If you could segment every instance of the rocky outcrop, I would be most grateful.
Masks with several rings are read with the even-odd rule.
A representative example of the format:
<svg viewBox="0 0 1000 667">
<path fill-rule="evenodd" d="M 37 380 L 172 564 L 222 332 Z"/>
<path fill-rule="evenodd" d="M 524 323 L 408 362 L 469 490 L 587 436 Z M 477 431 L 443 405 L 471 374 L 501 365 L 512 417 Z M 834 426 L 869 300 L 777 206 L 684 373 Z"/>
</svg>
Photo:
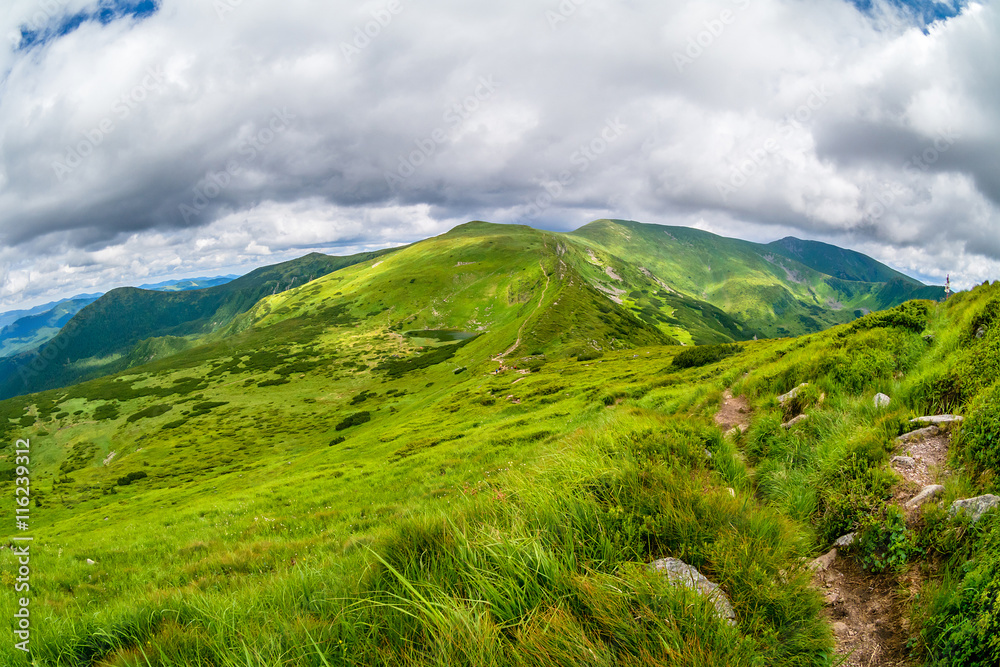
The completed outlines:
<svg viewBox="0 0 1000 667">
<path fill-rule="evenodd" d="M 854 533 L 849 533 L 839 538 L 835 541 L 833 546 L 838 549 L 844 549 L 848 548 L 853 545 L 855 540 L 856 534 Z"/>
<path fill-rule="evenodd" d="M 977 522 L 986 512 L 996 507 L 1000 502 L 1000 497 L 992 494 L 987 494 L 973 498 L 957 500 L 953 502 L 949 510 L 949 515 L 954 516 L 963 511 L 967 513 L 973 523 Z"/>
<path fill-rule="evenodd" d="M 961 422 L 963 421 L 964 417 L 948 414 L 941 415 L 925 416 L 915 418 L 910 420 L 911 423 L 929 424 L 939 426 L 945 426 Z"/>
<path fill-rule="evenodd" d="M 906 443 L 936 436 L 940 433 L 940 428 L 934 425 L 919 429 L 904 434 L 895 439 L 900 443 Z"/>
<path fill-rule="evenodd" d="M 923 488 L 920 493 L 905 504 L 906 509 L 915 509 L 944 493 L 945 487 L 941 485 L 930 485 Z"/>
<path fill-rule="evenodd" d="M 915 468 L 916 462 L 914 458 L 909 456 L 894 456 L 890 462 L 893 467 L 897 467 L 909 470 Z"/>
<path fill-rule="evenodd" d="M 809 415 L 805 414 L 801 414 L 792 419 L 787 422 L 783 423 L 781 426 L 786 429 L 789 429 L 793 426 L 804 421 L 808 420 Z"/>
<path fill-rule="evenodd" d="M 779 404 L 783 404 L 797 397 L 800 392 L 805 388 L 809 386 L 808 383 L 802 383 L 788 392 L 782 395 L 777 398 Z"/>
<path fill-rule="evenodd" d="M 711 582 L 695 568 L 676 558 L 666 558 L 655 561 L 648 566 L 651 570 L 665 575 L 672 584 L 685 587 L 695 591 L 709 598 L 713 603 L 716 609 L 716 615 L 722 620 L 732 625 L 736 624 L 735 612 L 729 599 L 719 586 Z"/>
</svg>

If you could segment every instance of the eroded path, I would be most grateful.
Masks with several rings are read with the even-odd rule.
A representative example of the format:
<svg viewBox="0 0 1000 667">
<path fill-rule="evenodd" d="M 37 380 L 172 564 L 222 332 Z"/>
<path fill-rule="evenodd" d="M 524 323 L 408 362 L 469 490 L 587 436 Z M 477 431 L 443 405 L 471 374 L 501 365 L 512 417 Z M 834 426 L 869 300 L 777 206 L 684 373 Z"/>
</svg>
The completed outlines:
<svg viewBox="0 0 1000 667">
<path fill-rule="evenodd" d="M 907 609 L 908 599 L 919 591 L 923 582 L 918 566 L 913 566 L 898 576 L 891 573 L 876 575 L 865 572 L 854 558 L 845 558 L 839 551 L 849 546 L 852 536 L 846 536 L 837 543 L 847 542 L 840 549 L 836 546 L 809 565 L 814 572 L 813 583 L 825 597 L 827 614 L 835 636 L 835 650 L 845 667 L 912 667 L 906 646 L 910 636 Z M 946 465 L 951 439 L 951 425 L 960 418 L 944 415 L 916 420 L 921 428 L 897 438 L 890 465 L 902 478 L 896 486 L 892 502 L 904 507 L 908 524 L 918 516 L 920 504 L 934 500 L 943 489 L 939 487 L 951 474 Z M 746 431 L 751 413 L 746 398 L 733 396 L 728 388 L 724 393 L 714 420 L 726 433 L 736 428 Z"/>
<path fill-rule="evenodd" d="M 906 644 L 910 636 L 904 598 L 919 591 L 923 580 L 916 565 L 897 577 L 890 574 L 874 575 L 864 572 L 853 559 L 843 558 L 836 547 L 813 562 L 814 583 L 824 595 L 835 636 L 837 654 L 846 658 L 842 664 L 848 667 L 908 667 L 914 663 L 907 659 Z M 895 491 L 892 501 L 905 507 L 908 523 L 918 515 L 920 505 L 934 499 L 939 492 L 933 485 L 940 484 L 952 473 L 945 467 L 952 434 L 946 424 L 940 428 L 934 424 L 898 438 L 891 465 L 902 478 Z"/>
<path fill-rule="evenodd" d="M 725 433 L 734 428 L 739 428 L 743 431 L 747 430 L 749 426 L 750 411 L 746 398 L 742 396 L 734 397 L 731 390 L 727 388 L 723 394 L 719 409 L 714 416 L 715 422 Z"/>
<path fill-rule="evenodd" d="M 493 359 L 501 363 L 521 345 L 523 332 L 530 319 L 534 316 L 543 305 L 546 293 L 550 285 L 551 275 L 546 271 L 543 262 L 539 260 L 540 267 L 547 280 L 543 289 L 538 303 L 530 315 L 526 317 L 519 328 L 516 340 L 512 346 L 505 351 Z"/>
</svg>

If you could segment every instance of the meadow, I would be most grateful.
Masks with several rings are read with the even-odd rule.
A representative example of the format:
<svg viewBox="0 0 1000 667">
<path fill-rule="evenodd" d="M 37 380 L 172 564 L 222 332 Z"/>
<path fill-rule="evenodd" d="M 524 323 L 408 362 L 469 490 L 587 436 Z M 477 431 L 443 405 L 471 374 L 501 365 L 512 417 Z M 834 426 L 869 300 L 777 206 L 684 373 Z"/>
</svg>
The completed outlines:
<svg viewBox="0 0 1000 667">
<path fill-rule="evenodd" d="M 13 442 L 28 437 L 32 447 L 32 648 L 30 659 L 4 642 L 0 660 L 9 665 L 837 665 L 831 625 L 807 564 L 847 531 L 860 534 L 850 558 L 890 582 L 915 569 L 925 582 L 918 596 L 904 601 L 911 613 L 909 652 L 923 664 L 997 664 L 1000 521 L 992 514 L 975 524 L 929 503 L 913 526 L 893 523 L 896 477 L 889 464 L 896 437 L 914 428 L 910 418 L 947 411 L 964 414 L 941 507 L 958 498 L 996 490 L 1000 458 L 1000 286 L 981 286 L 941 304 L 921 300 L 803 337 L 732 343 L 719 347 L 682 347 L 637 318 L 601 310 L 592 290 L 544 261 L 529 247 L 518 271 L 488 266 L 493 252 L 449 259 L 476 262 L 481 274 L 420 274 L 402 253 L 387 255 L 379 276 L 360 265 L 264 300 L 220 335 L 175 355 L 98 380 L 0 402 L 0 491 L 13 495 Z M 645 564 L 667 556 L 683 559 L 723 588 L 736 611 L 735 626 L 719 620 L 711 602 L 649 571 Z M 729 432 L 713 421 L 725 389 L 746 400 L 748 428 Z M 436 297 L 419 308 L 405 301 L 422 280 Z M 15 608 L 12 571 L 5 568 L 0 606 Z M 808 382 L 795 400 L 779 404 L 777 396 Z M 893 398 L 887 409 L 872 404 L 876 391 Z M 810 418 L 791 429 L 782 425 L 801 412 Z M 577 333 L 561 323 L 577 312 Z"/>
</svg>

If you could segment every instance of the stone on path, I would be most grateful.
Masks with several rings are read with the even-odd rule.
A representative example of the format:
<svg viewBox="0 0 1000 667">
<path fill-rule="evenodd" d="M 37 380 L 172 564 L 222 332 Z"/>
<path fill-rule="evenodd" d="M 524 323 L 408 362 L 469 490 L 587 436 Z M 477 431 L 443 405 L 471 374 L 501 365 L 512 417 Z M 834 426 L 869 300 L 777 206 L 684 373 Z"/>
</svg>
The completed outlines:
<svg viewBox="0 0 1000 667">
<path fill-rule="evenodd" d="M 937 436 L 941 430 L 936 426 L 931 425 L 927 427 L 912 431 L 904 434 L 896 438 L 897 442 L 901 443 L 905 443 L 926 438 Z"/>
<path fill-rule="evenodd" d="M 964 418 L 963 417 L 949 414 L 944 414 L 942 415 L 924 416 L 915 418 L 910 420 L 911 423 L 919 423 L 937 425 L 949 425 L 955 423 L 962 422 Z"/>
<path fill-rule="evenodd" d="M 920 493 L 905 504 L 906 509 L 914 509 L 918 508 L 927 502 L 941 495 L 944 491 L 945 487 L 941 485 L 930 485 L 923 488 Z"/>
<path fill-rule="evenodd" d="M 834 547 L 827 553 L 815 559 L 808 565 L 809 569 L 815 572 L 824 572 L 830 568 L 838 555 L 838 551 L 836 547 Z"/>
<path fill-rule="evenodd" d="M 907 456 L 896 456 L 891 460 L 891 464 L 898 467 L 906 469 L 912 469 L 916 466 L 916 462 L 914 458 Z"/>
</svg>

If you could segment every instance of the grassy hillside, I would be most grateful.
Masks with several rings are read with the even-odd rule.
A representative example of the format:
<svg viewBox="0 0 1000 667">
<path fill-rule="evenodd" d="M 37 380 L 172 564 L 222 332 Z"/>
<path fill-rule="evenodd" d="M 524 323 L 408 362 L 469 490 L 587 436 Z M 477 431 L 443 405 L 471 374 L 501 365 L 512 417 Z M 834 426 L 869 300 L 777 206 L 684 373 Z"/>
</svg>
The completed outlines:
<svg viewBox="0 0 1000 667">
<path fill-rule="evenodd" d="M 380 269 L 378 260 L 391 251 L 336 258 L 316 254 L 254 272 L 224 285 L 190 292 L 159 293 L 131 288 L 114 290 L 77 314 L 51 342 L 0 363 L 0 397 L 63 386 L 115 372 L 227 335 L 273 312 L 272 319 L 334 307 L 379 326 L 373 315 L 385 312 L 385 326 L 392 331 L 453 328 L 466 332 L 507 332 L 520 352 L 574 355 L 651 343 L 711 344 L 814 332 L 855 318 L 870 310 L 893 306 L 913 297 L 939 297 L 941 289 L 925 286 L 861 255 L 818 243 L 784 241 L 764 246 L 688 229 L 608 220 L 596 221 L 571 234 L 555 234 L 524 227 L 474 222 L 414 245 Z M 269 300 L 253 317 L 243 317 L 259 300 L 335 272 L 337 284 L 324 280 L 289 301 Z M 845 280 L 816 270 L 814 266 L 831 271 L 843 259 Z M 371 270 L 340 271 L 358 264 Z"/>
<path fill-rule="evenodd" d="M 831 665 L 835 659 L 833 634 L 806 562 L 846 531 L 875 531 L 867 517 L 890 516 L 897 482 L 888 463 L 895 436 L 912 428 L 908 418 L 942 409 L 966 413 L 943 502 L 996 488 L 1000 431 L 995 419 L 1000 332 L 1000 286 L 985 286 L 944 303 L 920 302 L 800 338 L 745 342 L 721 351 L 673 346 L 665 323 L 643 309 L 684 286 L 665 280 L 653 260 L 630 268 L 605 244 L 524 228 L 473 223 L 413 247 L 356 264 L 258 303 L 209 343 L 109 377 L 0 402 L 0 491 L 13 494 L 15 438 L 31 440 L 33 659 L 43 665 L 623 664 L 648 665 Z M 891 551 L 875 532 L 850 559 L 901 564 L 879 577 L 922 571 L 926 595 L 912 605 L 911 648 L 927 661 L 972 655 L 964 664 L 994 664 L 988 637 L 998 618 L 989 600 L 967 592 L 996 585 L 999 521 L 990 517 L 973 529 L 931 504 Z M 684 559 L 718 584 L 733 602 L 735 626 L 719 621 L 710 602 L 647 571 L 643 564 L 668 556 Z M 746 399 L 748 430 L 725 433 L 712 420 L 725 388 Z M 805 381 L 811 386 L 792 406 L 779 405 L 775 397 Z M 14 609 L 13 578 L 5 571 L 0 604 Z M 791 411 L 810 414 L 803 427 L 782 428 Z M 743 256 L 765 282 L 771 262 Z M 0 648 L 3 664 L 25 664 L 7 643 Z M 876 390 L 893 398 L 889 410 L 872 407 Z"/>
<path fill-rule="evenodd" d="M 0 361 L 0 398 L 61 386 L 124 369 L 135 363 L 137 344 L 151 338 L 168 338 L 167 347 L 172 351 L 182 348 L 181 339 L 218 330 L 255 305 L 262 297 L 300 285 L 345 266 L 375 258 L 392 251 L 382 251 L 343 257 L 331 257 L 316 253 L 288 262 L 258 269 L 238 279 L 206 289 L 167 292 L 134 288 L 122 288 L 111 291 L 80 311 L 45 346 Z"/>
<path fill-rule="evenodd" d="M 864 312 L 893 306 L 911 298 L 943 298 L 943 289 L 925 286 L 862 255 L 819 243 L 786 240 L 767 245 L 726 238 L 691 228 L 651 225 L 619 220 L 599 220 L 585 226 L 570 235 L 618 257 L 626 257 L 664 283 L 666 288 L 712 304 L 742 324 L 746 330 L 766 337 L 796 335 L 818 331 L 833 325 L 850 321 Z M 831 271 L 847 277 L 836 277 Z"/>
</svg>

